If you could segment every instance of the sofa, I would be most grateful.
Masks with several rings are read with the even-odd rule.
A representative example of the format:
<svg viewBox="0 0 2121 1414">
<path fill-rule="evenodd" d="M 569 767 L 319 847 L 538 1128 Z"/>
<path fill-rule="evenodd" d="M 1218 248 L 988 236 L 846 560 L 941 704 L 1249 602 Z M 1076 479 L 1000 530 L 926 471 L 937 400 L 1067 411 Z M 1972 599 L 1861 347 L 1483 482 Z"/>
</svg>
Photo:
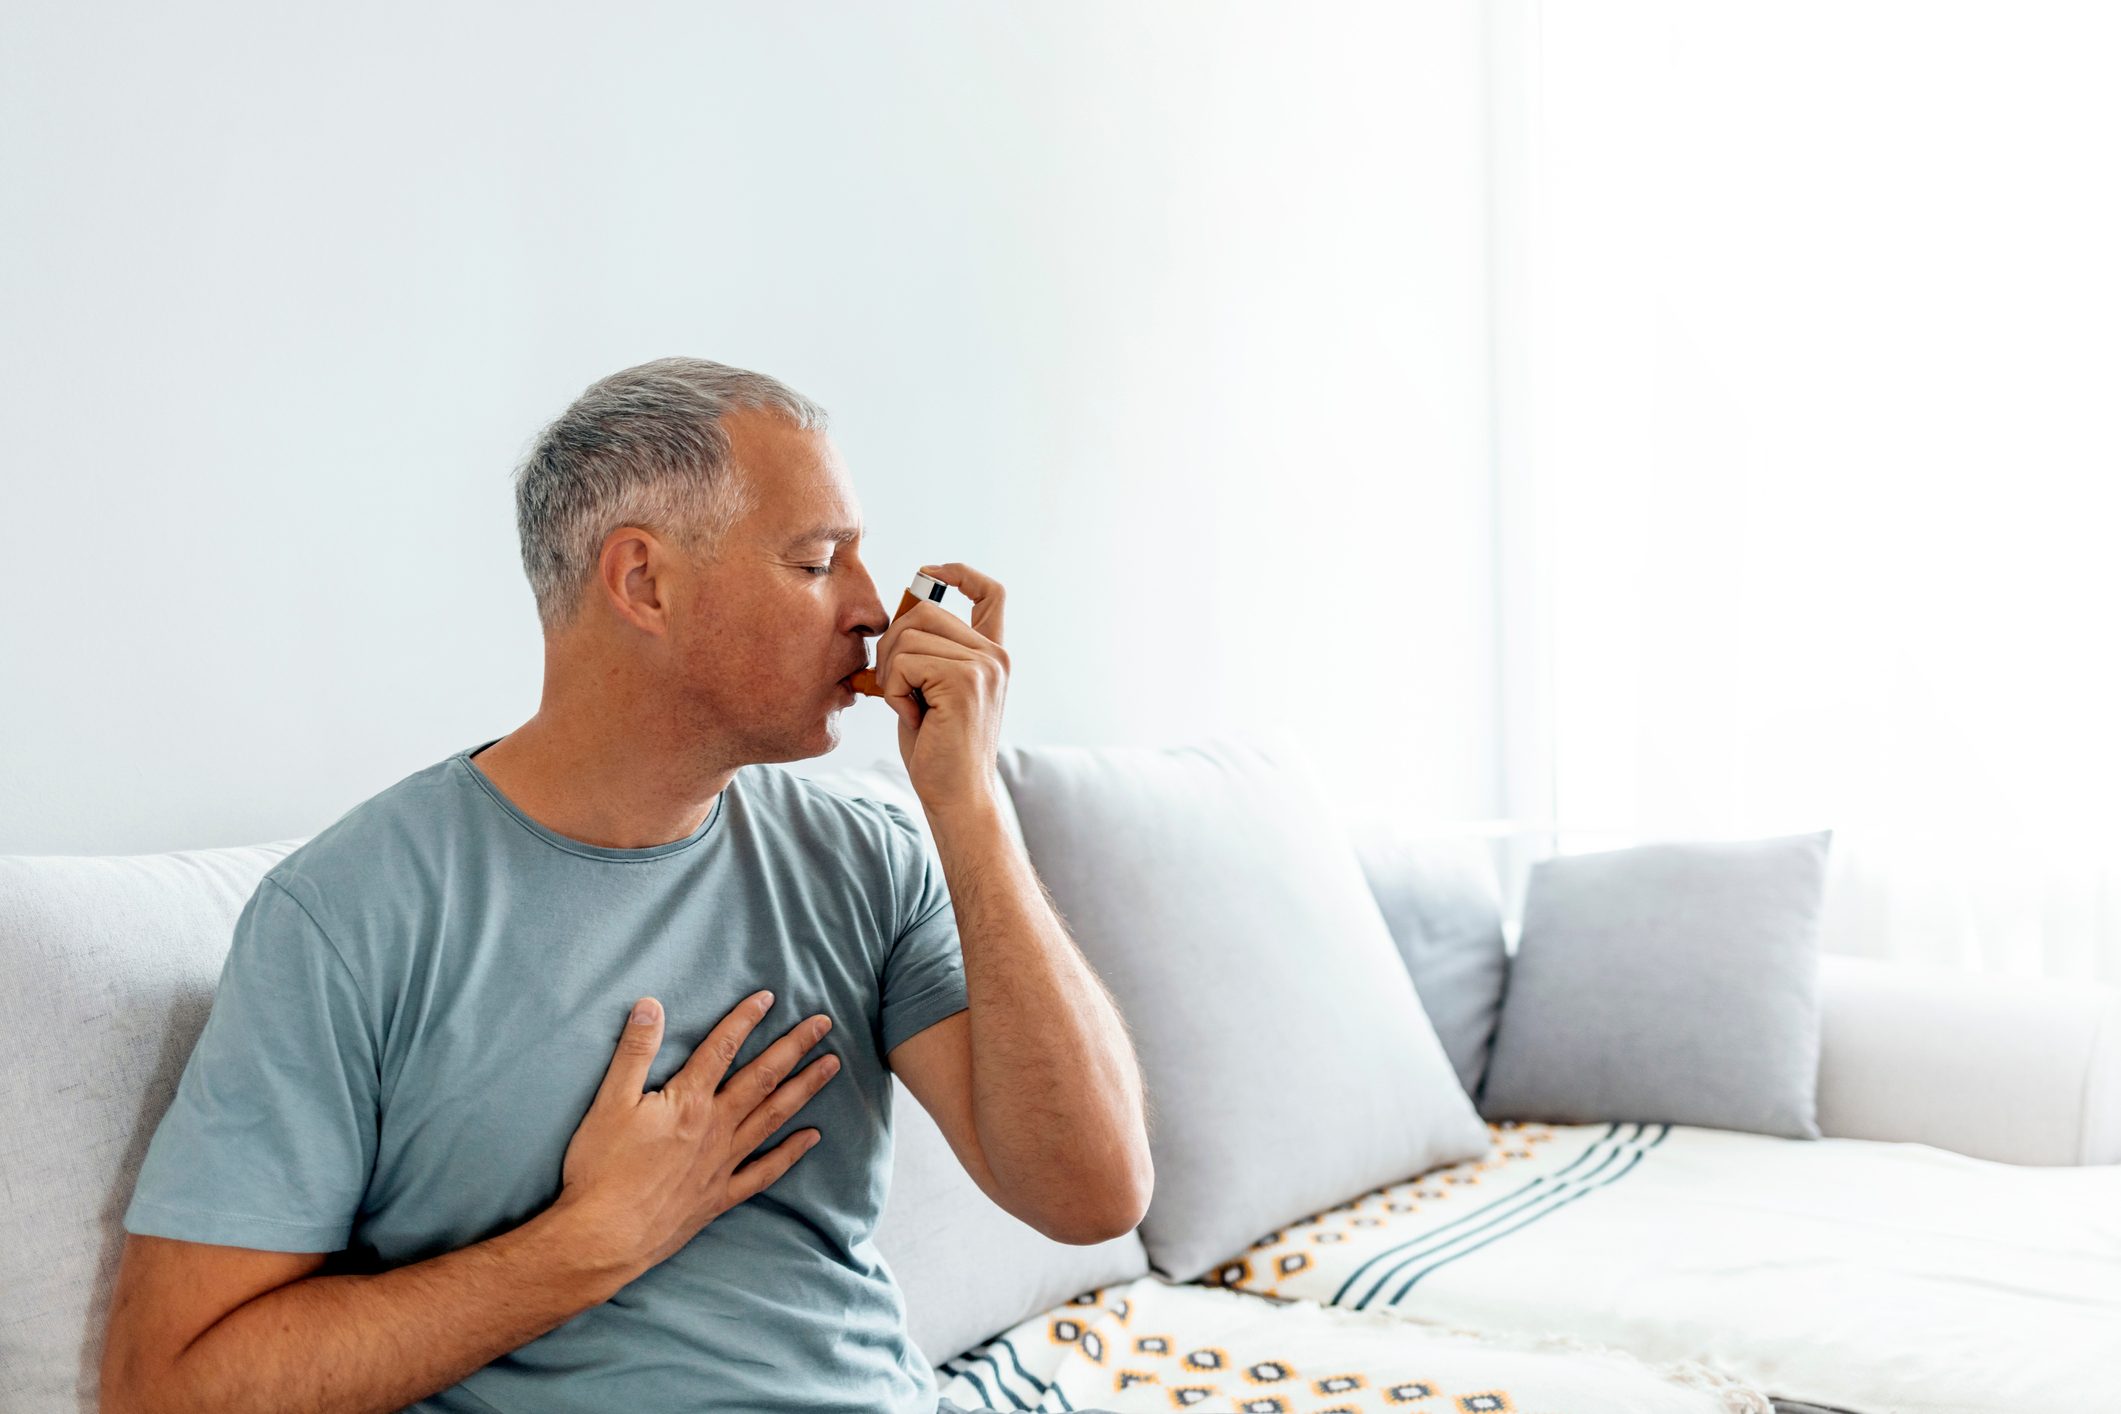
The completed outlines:
<svg viewBox="0 0 2121 1414">
<path fill-rule="evenodd" d="M 1554 1117 L 1482 1107 L 1514 965 L 1494 836 L 1340 809 L 1309 771 L 1296 742 L 1127 747 L 1005 747 L 996 766 L 1015 832 L 1127 1022 L 1150 1090 L 1158 1189 L 1140 1229 L 1094 1246 L 1054 1243 L 989 1202 L 903 1084 L 895 1090 L 892 1192 L 873 1238 L 906 1295 L 912 1336 L 949 1409 L 1517 1410 L 1990 1411 L 2121 1408 L 2121 988 L 1981 976 L 1825 954 L 1804 977 L 1817 1011 L 1806 1103 L 1818 1137 L 1787 1137 L 1639 1113 Z M 96 1409 L 101 1341 L 134 1174 L 209 1011 L 236 916 L 264 874 L 302 839 L 131 857 L 0 857 L 0 1411 L 65 1414 Z M 923 810 L 895 758 L 855 768 L 827 759 L 800 765 L 819 787 Z"/>
</svg>

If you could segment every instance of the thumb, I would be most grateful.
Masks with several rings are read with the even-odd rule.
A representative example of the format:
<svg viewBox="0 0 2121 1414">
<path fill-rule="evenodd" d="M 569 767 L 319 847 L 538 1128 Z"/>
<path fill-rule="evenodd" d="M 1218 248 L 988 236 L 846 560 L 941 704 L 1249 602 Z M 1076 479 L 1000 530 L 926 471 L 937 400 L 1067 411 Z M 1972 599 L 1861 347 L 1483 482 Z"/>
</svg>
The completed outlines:
<svg viewBox="0 0 2121 1414">
<path fill-rule="evenodd" d="M 650 1067 L 661 1046 L 664 1028 L 664 1013 L 654 997 L 640 998 L 630 1014 L 597 1096 L 599 1102 L 637 1101 L 643 1093 Z"/>
</svg>

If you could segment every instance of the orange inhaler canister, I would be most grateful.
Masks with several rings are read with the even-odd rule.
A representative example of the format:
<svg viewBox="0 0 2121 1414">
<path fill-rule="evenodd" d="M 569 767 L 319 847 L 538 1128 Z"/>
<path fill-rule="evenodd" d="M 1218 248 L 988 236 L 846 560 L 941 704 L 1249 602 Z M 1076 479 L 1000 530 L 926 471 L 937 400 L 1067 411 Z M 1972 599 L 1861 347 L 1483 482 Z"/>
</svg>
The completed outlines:
<svg viewBox="0 0 2121 1414">
<path fill-rule="evenodd" d="M 941 602 L 949 588 L 943 582 L 925 574 L 917 573 L 903 595 L 900 603 L 893 615 L 893 623 L 915 604 L 922 601 Z M 866 667 L 853 672 L 846 681 L 856 694 L 882 697 L 883 693 L 873 668 Z"/>
</svg>

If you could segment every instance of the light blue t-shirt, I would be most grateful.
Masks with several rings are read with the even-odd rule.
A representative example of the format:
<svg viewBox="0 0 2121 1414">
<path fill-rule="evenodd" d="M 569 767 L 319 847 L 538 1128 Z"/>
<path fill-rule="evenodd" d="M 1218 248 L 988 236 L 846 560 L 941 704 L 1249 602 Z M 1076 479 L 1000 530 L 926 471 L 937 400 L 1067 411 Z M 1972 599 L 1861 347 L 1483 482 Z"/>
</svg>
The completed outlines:
<svg viewBox="0 0 2121 1414">
<path fill-rule="evenodd" d="M 486 742 L 412 775 L 347 813 L 269 871 L 241 913 L 208 1020 L 149 1148 L 123 1225 L 129 1232 L 279 1251 L 340 1252 L 323 1271 L 384 1269 L 435 1257 L 520 1226 L 558 1197 L 564 1152 L 604 1075 L 635 998 L 654 994 L 666 1010 L 665 1036 L 647 1085 L 661 1087 L 732 1007 L 763 988 L 776 998 L 740 1049 L 731 1076 L 800 1020 L 824 1012 L 834 1025 L 801 1063 L 835 1052 L 843 1068 L 757 1150 L 815 1126 L 821 1141 L 764 1190 L 720 1215 L 680 1250 L 616 1294 L 410 1409 L 425 1414 L 608 1414 L 612 1411 L 935 1411 L 936 1374 L 908 1337 L 903 1297 L 872 1240 L 891 1174 L 891 1047 L 968 1005 L 949 892 L 906 811 L 895 803 L 845 797 L 770 763 L 739 768 L 694 835 L 652 848 L 614 849 L 580 843 L 542 827 L 508 801 L 470 759 Z"/>
</svg>

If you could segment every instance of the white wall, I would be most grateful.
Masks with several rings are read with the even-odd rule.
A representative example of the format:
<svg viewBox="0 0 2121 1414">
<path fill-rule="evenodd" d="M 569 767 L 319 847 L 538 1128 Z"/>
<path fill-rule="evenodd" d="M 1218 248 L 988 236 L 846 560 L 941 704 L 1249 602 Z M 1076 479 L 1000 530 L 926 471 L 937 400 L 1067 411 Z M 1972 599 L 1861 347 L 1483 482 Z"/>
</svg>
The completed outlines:
<svg viewBox="0 0 2121 1414">
<path fill-rule="evenodd" d="M 1305 731 L 1335 789 L 1447 819 L 1497 808 L 1480 10 L 1477 5 L 648 5 L 84 6 L 16 1 L 0 13 L 0 390 L 0 852 L 129 852 L 297 837 L 448 752 L 510 730 L 536 708 L 541 645 L 515 552 L 508 474 L 532 433 L 596 376 L 647 358 L 686 352 L 774 372 L 827 404 L 874 530 L 866 551 L 887 599 L 918 562 L 963 559 L 1009 585 L 1012 742 L 1163 743 L 1252 728 Z M 850 710 L 847 758 L 895 752 L 890 714 L 872 702 Z"/>
</svg>

